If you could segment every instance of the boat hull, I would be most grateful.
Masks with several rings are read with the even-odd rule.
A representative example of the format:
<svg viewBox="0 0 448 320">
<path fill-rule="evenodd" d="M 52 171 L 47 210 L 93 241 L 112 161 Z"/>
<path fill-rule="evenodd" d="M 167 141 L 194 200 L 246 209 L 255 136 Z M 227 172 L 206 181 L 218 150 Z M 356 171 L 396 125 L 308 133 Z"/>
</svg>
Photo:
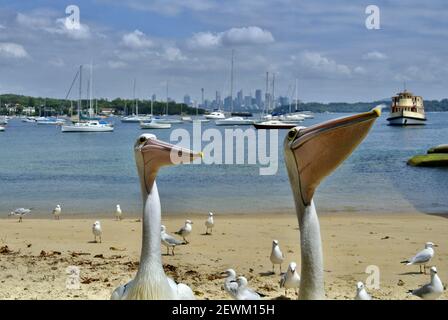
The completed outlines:
<svg viewBox="0 0 448 320">
<path fill-rule="evenodd" d="M 61 128 L 61 132 L 71 133 L 72 132 L 113 132 L 114 130 L 114 128 L 110 126 L 93 127 L 83 126 L 75 126 L 69 125 L 67 126 L 62 126 Z"/>
<path fill-rule="evenodd" d="M 254 124 L 254 121 L 252 120 L 238 120 L 234 121 L 226 120 L 216 120 L 215 123 L 218 126 L 226 126 L 243 125 L 250 125 Z"/>
<path fill-rule="evenodd" d="M 141 123 L 140 125 L 141 129 L 169 129 L 171 128 L 171 124 L 167 123 Z"/>
<path fill-rule="evenodd" d="M 391 117 L 386 120 L 389 121 L 389 125 L 394 126 L 398 126 L 417 125 L 425 125 L 426 123 L 426 118 L 420 118 L 404 116 L 399 116 L 401 117 Z"/>
<path fill-rule="evenodd" d="M 293 128 L 297 126 L 297 124 L 291 124 L 287 123 L 279 124 L 269 124 L 259 123 L 255 123 L 253 124 L 256 129 L 289 129 Z"/>
</svg>

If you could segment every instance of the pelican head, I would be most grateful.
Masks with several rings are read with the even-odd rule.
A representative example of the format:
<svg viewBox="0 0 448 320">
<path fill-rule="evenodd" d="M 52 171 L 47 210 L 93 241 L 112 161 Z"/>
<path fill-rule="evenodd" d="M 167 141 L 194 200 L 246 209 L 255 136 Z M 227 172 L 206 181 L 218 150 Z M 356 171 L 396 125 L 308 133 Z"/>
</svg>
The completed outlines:
<svg viewBox="0 0 448 320">
<path fill-rule="evenodd" d="M 164 166 L 173 165 L 183 163 L 189 163 L 198 158 L 202 158 L 202 153 L 196 153 L 190 150 L 169 144 L 158 140 L 156 136 L 152 134 L 141 134 L 134 144 L 135 159 L 141 182 L 141 187 L 145 194 L 149 194 L 152 188 L 159 169 Z"/>
<path fill-rule="evenodd" d="M 358 282 L 356 288 L 357 286 L 357 292 L 359 292 L 364 289 L 365 286 L 364 286 L 363 282 Z"/>
<path fill-rule="evenodd" d="M 309 206 L 313 197 L 315 190 L 323 179 L 334 171 L 354 150 L 358 146 L 368 133 L 374 122 L 381 114 L 381 108 L 376 108 L 368 112 L 346 117 L 332 120 L 306 128 L 302 127 L 297 127 L 290 130 L 284 142 L 285 159 L 291 183 L 294 191 L 298 193 L 298 198 L 303 206 Z"/>
<path fill-rule="evenodd" d="M 295 262 L 291 262 L 289 265 L 289 270 L 290 270 L 292 274 L 296 271 L 296 268 L 297 266 Z"/>
</svg>

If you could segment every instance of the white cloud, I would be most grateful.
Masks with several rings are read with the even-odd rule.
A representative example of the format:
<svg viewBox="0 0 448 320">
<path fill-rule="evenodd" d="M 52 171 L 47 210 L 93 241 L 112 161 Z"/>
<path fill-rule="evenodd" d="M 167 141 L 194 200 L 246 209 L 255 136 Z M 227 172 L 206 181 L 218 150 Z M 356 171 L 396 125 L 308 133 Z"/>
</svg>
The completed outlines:
<svg viewBox="0 0 448 320">
<path fill-rule="evenodd" d="M 23 46 L 19 44 L 7 42 L 0 42 L 0 56 L 8 58 L 26 58 L 29 56 L 27 52 Z"/>
<path fill-rule="evenodd" d="M 186 60 L 186 58 L 182 53 L 180 49 L 176 47 L 167 47 L 165 50 L 165 58 L 170 61 L 181 61 Z"/>
<path fill-rule="evenodd" d="M 350 75 L 351 71 L 349 67 L 343 64 L 339 64 L 335 61 L 326 57 L 319 53 L 313 52 L 306 52 L 302 54 L 301 61 L 302 65 L 323 73 L 345 75 Z"/>
<path fill-rule="evenodd" d="M 189 48 L 212 48 L 222 46 L 249 45 L 253 45 L 270 43 L 275 41 L 271 32 L 267 30 L 264 30 L 256 26 L 248 26 L 250 27 L 232 28 L 223 32 L 216 33 L 208 32 L 202 32 L 194 34 L 188 41 Z"/>
<path fill-rule="evenodd" d="M 122 3 L 134 9 L 139 10 L 146 11 L 150 11 L 165 15 L 172 16 L 177 15 L 183 12 L 188 10 L 195 11 L 199 12 L 209 10 L 217 6 L 214 1 L 208 0 L 153 0 L 150 1 L 146 0 L 128 0 Z M 114 2 L 117 0 L 102 0 L 108 2 Z"/>
<path fill-rule="evenodd" d="M 134 30 L 133 32 L 123 35 L 122 39 L 122 43 L 126 46 L 130 48 L 138 49 L 149 48 L 154 46 L 154 44 L 144 33 L 139 30 Z"/>
<path fill-rule="evenodd" d="M 383 60 L 387 59 L 387 56 L 384 54 L 378 51 L 367 52 L 363 57 L 363 59 L 368 60 Z"/>
<path fill-rule="evenodd" d="M 65 35 L 73 39 L 78 40 L 82 40 L 89 39 L 91 38 L 91 34 L 89 26 L 85 24 L 80 23 L 78 27 L 74 28 L 69 24 L 67 19 L 65 18 L 61 18 L 56 20 L 56 28 L 48 31 L 53 32 L 59 34 Z"/>
</svg>

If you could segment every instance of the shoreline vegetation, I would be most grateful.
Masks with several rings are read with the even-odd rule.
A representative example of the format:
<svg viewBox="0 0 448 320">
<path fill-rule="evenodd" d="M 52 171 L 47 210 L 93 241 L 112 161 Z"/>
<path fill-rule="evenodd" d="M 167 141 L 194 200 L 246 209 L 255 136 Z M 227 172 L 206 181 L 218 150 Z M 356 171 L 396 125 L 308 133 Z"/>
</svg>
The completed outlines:
<svg viewBox="0 0 448 320">
<path fill-rule="evenodd" d="M 141 242 L 141 219 L 125 217 L 120 221 L 115 221 L 112 213 L 109 218 L 101 219 L 103 232 L 102 243 L 94 243 L 91 227 L 96 218 L 69 219 L 62 216 L 61 220 L 25 218 L 21 224 L 15 219 L 0 219 L 0 267 L 3 271 L 0 275 L 0 299 L 109 299 L 113 289 L 133 278 L 138 267 Z M 357 281 L 367 282 L 366 267 L 378 266 L 380 273 L 380 289 L 367 289 L 374 299 L 420 299 L 407 294 L 407 290 L 414 289 L 429 281 L 429 275 L 418 274 L 418 266 L 403 266 L 400 261 L 407 259 L 423 248 L 424 242 L 431 241 L 439 245 L 430 264 L 437 266 L 443 283 L 447 283 L 448 250 L 446 246 L 448 218 L 419 214 L 360 214 L 344 213 L 320 215 L 325 259 L 324 263 L 326 299 L 354 299 Z M 208 215 L 162 215 L 162 221 L 170 235 L 181 226 L 186 218 L 194 222 L 193 231 L 189 238 L 190 244 L 177 247 L 175 256 L 165 256 L 166 248 L 162 247 L 163 263 L 167 274 L 177 281 L 190 285 L 198 299 L 230 299 L 222 288 L 224 282 L 219 273 L 229 268 L 234 268 L 239 275 L 244 275 L 252 288 L 266 295 L 265 299 L 285 299 L 284 290 L 279 288 L 280 274 L 271 275 L 272 266 L 269 258 L 272 240 L 277 239 L 286 258 L 282 267 L 285 271 L 289 262 L 294 261 L 300 266 L 300 247 L 297 242 L 297 218 L 294 213 L 280 214 L 274 212 L 270 214 L 250 215 L 215 214 L 215 226 L 212 235 L 205 235 L 205 221 Z M 67 269 L 70 265 L 80 269 L 80 289 L 67 289 Z M 291 290 L 286 298 L 296 299 Z M 448 299 L 446 290 L 440 299 Z"/>
<path fill-rule="evenodd" d="M 74 107 L 73 113 L 76 113 L 77 100 L 69 100 L 54 98 L 36 97 L 13 94 L 0 94 L 0 115 L 21 114 L 25 108 L 30 107 L 35 109 L 35 114 L 28 115 L 35 115 L 46 112 L 50 114 L 71 114 L 70 107 L 72 103 Z M 298 109 L 319 113 L 327 112 L 336 113 L 358 113 L 371 110 L 373 106 L 383 104 L 390 105 L 390 100 L 386 99 L 370 102 L 357 102 L 353 103 L 337 102 L 328 103 L 308 102 L 301 102 Z M 98 109 L 100 113 L 106 109 L 116 115 L 123 115 L 127 108 L 128 114 L 132 114 L 131 110 L 133 109 L 135 100 L 131 99 L 124 99 L 120 98 L 112 99 L 98 98 L 97 100 Z M 448 111 L 448 99 L 440 100 L 424 100 L 425 112 L 441 112 Z M 196 115 L 196 108 L 187 106 L 186 104 L 171 101 L 169 104 L 169 114 L 174 115 L 182 113 L 192 115 Z M 139 110 L 141 114 L 149 114 L 151 109 L 151 100 L 138 99 Z M 154 101 L 153 108 L 155 115 L 161 115 L 165 113 L 166 109 L 166 102 L 160 101 Z M 289 112 L 290 105 L 276 107 L 275 112 Z M 244 111 L 253 112 L 261 112 L 263 109 L 244 109 Z M 88 100 L 82 98 L 82 106 L 88 106 Z M 207 111 L 202 108 L 198 108 L 198 114 L 203 114 Z M 16 112 L 10 112 L 11 108 L 15 108 Z"/>
</svg>

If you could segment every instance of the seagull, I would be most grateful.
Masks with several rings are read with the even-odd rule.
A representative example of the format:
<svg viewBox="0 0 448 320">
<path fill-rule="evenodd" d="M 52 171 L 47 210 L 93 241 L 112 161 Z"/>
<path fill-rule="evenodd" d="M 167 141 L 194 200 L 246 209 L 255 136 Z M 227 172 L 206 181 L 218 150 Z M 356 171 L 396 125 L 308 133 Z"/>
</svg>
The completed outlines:
<svg viewBox="0 0 448 320">
<path fill-rule="evenodd" d="M 422 270 L 421 266 L 423 265 L 423 273 L 426 274 L 426 266 L 430 261 L 433 257 L 435 252 L 434 251 L 433 247 L 437 247 L 438 246 L 431 242 L 427 242 L 425 245 L 425 249 L 424 249 L 419 252 L 413 257 L 411 259 L 400 262 L 409 265 L 419 265 L 420 271 L 422 274 Z"/>
<path fill-rule="evenodd" d="M 358 282 L 356 288 L 357 288 L 357 292 L 355 298 L 355 300 L 372 300 L 372 298 L 367 292 L 363 283 L 364 282 Z"/>
<path fill-rule="evenodd" d="M 279 264 L 280 266 L 280 275 L 281 273 L 281 266 L 284 260 L 284 256 L 281 250 L 280 249 L 278 242 L 278 240 L 273 240 L 272 245 L 272 249 L 270 257 L 270 260 L 272 264 L 272 273 L 275 273 L 274 266 L 275 268 L 275 264 Z"/>
<path fill-rule="evenodd" d="M 24 216 L 30 213 L 33 208 L 25 209 L 27 208 L 18 208 L 8 214 L 8 216 L 13 216 L 11 215 L 18 216 L 19 216 L 19 221 L 17 222 L 22 222 L 23 216 Z"/>
<path fill-rule="evenodd" d="M 413 290 L 409 290 L 408 294 L 409 293 L 413 295 L 417 296 L 425 300 L 435 300 L 439 298 L 442 294 L 444 290 L 444 287 L 440 279 L 437 274 L 437 270 L 435 266 L 434 266 L 430 268 L 431 281 L 428 283 L 417 289 Z"/>
<path fill-rule="evenodd" d="M 210 235 L 212 232 L 212 230 L 214 226 L 214 222 L 213 213 L 211 212 L 209 212 L 209 215 L 206 221 L 205 220 L 206 232 L 207 236 L 209 234 L 208 232 L 209 228 L 211 230 Z"/>
<path fill-rule="evenodd" d="M 195 299 L 193 292 L 190 287 L 182 283 L 177 284 L 170 278 L 166 276 L 162 263 L 161 248 L 161 205 L 157 185 L 155 179 L 160 170 L 164 166 L 187 163 L 202 157 L 203 153 L 197 153 L 160 141 L 154 134 L 142 134 L 134 144 L 134 154 L 139 178 L 143 201 L 142 234 L 142 246 L 139 267 L 135 278 L 126 284 L 116 288 L 112 294 L 111 299 L 116 300 L 191 300 Z"/>
<path fill-rule="evenodd" d="M 94 236 L 94 242 L 97 242 L 97 238 L 98 236 L 101 244 L 102 241 L 102 232 L 101 225 L 99 221 L 95 221 L 92 227 L 92 232 Z"/>
<path fill-rule="evenodd" d="M 116 211 L 115 216 L 117 221 L 122 220 L 122 212 L 121 208 L 119 204 L 117 204 L 116 207 Z"/>
<path fill-rule="evenodd" d="M 190 234 L 192 230 L 192 226 L 193 222 L 189 220 L 186 220 L 184 226 L 176 232 L 174 233 L 181 236 L 183 236 L 182 237 L 186 244 L 190 243 L 186 240 L 186 237 Z"/>
<path fill-rule="evenodd" d="M 242 276 L 241 276 L 237 278 L 236 282 L 238 285 L 238 287 L 235 295 L 231 295 L 237 300 L 260 300 L 261 298 L 259 294 L 247 286 L 248 282 L 246 278 Z"/>
<path fill-rule="evenodd" d="M 312 300 L 320 300 L 325 299 L 323 262 L 322 246 L 319 221 L 314 204 L 313 197 L 316 189 L 324 178 L 332 173 L 356 148 L 367 135 L 376 119 L 381 115 L 381 108 L 375 108 L 371 111 L 331 120 L 308 127 L 296 127 L 290 130 L 284 139 L 284 158 L 293 195 L 300 232 L 301 263 L 299 299 Z"/>
<path fill-rule="evenodd" d="M 62 210 L 60 205 L 58 204 L 52 212 L 54 216 L 55 219 L 59 220 L 60 218 L 61 210 Z"/>
<path fill-rule="evenodd" d="M 166 246 L 167 250 L 167 255 L 169 255 L 169 249 L 171 246 L 172 250 L 172 254 L 174 257 L 174 249 L 177 245 L 181 245 L 185 243 L 181 241 L 166 233 L 166 227 L 163 225 L 161 225 L 161 240 L 162 244 Z"/>
<path fill-rule="evenodd" d="M 282 275 L 280 282 L 280 286 L 281 288 L 285 288 L 285 297 L 287 294 L 287 290 L 289 289 L 293 289 L 295 290 L 297 295 L 298 295 L 298 291 L 297 291 L 300 285 L 300 277 L 297 272 L 296 269 L 296 264 L 295 262 L 291 262 L 288 267 L 288 268 L 287 272 Z"/>
<path fill-rule="evenodd" d="M 236 274 L 235 270 L 231 269 L 227 269 L 227 270 L 221 273 L 221 275 L 226 277 L 224 283 L 224 288 L 227 293 L 236 299 L 236 296 L 238 288 L 238 284 L 236 281 Z"/>
</svg>

